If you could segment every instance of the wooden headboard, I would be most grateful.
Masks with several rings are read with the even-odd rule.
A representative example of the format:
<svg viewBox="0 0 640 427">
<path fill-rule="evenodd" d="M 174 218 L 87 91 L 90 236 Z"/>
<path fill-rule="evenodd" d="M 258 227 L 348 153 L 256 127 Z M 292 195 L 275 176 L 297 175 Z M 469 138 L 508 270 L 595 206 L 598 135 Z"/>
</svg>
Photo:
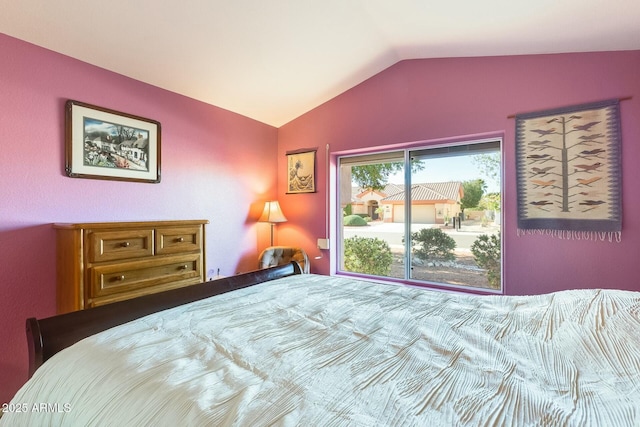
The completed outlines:
<svg viewBox="0 0 640 427">
<path fill-rule="evenodd" d="M 73 312 L 42 319 L 30 318 L 26 320 L 26 327 L 29 355 L 29 377 L 48 359 L 61 350 L 89 336 L 110 328 L 156 312 L 231 291 L 251 286 L 260 283 L 296 274 L 301 274 L 300 266 L 293 262 L 286 265 L 269 268 L 177 289 L 144 296 L 93 308 Z"/>
</svg>

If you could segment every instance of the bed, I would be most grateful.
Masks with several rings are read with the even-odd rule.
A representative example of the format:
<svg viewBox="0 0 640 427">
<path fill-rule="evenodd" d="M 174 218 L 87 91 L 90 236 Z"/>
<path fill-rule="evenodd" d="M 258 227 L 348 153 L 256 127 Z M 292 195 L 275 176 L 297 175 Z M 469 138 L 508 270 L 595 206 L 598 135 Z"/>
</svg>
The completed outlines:
<svg viewBox="0 0 640 427">
<path fill-rule="evenodd" d="M 640 292 L 616 290 L 571 290 L 536 296 L 476 296 L 432 291 L 343 277 L 304 274 L 293 264 L 205 284 L 190 295 L 174 291 L 168 304 L 163 296 L 150 296 L 47 319 L 28 321 L 33 375 L 19 391 L 0 420 L 1 426 L 42 425 L 327 426 L 501 426 L 640 426 Z"/>
</svg>

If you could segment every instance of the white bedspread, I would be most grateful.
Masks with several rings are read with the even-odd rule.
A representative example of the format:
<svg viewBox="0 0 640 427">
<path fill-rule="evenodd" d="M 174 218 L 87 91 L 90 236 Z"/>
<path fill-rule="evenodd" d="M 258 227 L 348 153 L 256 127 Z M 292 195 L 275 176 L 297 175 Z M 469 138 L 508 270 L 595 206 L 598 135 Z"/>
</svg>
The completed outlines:
<svg viewBox="0 0 640 427">
<path fill-rule="evenodd" d="M 10 403 L 24 406 L 26 413 L 7 412 L 0 420 L 2 426 L 66 425 L 71 426 L 270 426 L 531 426 L 640 426 L 640 292 L 607 290 L 577 290 L 530 297 L 466 296 L 325 276 L 301 275 L 270 282 L 155 314 L 90 337 L 65 350 L 46 362 Z"/>
</svg>

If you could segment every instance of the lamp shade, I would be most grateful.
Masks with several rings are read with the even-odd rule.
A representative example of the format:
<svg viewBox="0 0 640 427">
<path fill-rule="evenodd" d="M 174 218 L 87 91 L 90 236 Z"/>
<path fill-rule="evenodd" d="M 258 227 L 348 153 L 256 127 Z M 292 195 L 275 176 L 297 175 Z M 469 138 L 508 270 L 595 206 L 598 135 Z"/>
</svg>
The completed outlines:
<svg viewBox="0 0 640 427">
<path fill-rule="evenodd" d="M 265 203 L 264 211 L 258 221 L 261 222 L 268 222 L 273 223 L 286 222 L 287 220 L 283 214 L 279 205 L 279 201 L 269 201 Z"/>
</svg>

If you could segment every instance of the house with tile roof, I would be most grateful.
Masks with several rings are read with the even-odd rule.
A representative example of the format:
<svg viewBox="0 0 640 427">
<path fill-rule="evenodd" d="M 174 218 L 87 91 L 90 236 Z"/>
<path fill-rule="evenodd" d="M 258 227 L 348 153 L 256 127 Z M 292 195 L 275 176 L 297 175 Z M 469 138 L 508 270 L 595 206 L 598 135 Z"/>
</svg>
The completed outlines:
<svg viewBox="0 0 640 427">
<path fill-rule="evenodd" d="M 411 191 L 412 210 L 411 214 L 413 223 L 434 224 L 442 224 L 452 217 L 458 215 L 461 211 L 460 201 L 464 195 L 463 187 L 461 182 L 451 182 L 423 183 L 412 184 Z M 354 186 L 352 193 L 352 213 L 357 214 L 366 214 L 375 220 L 380 218 L 385 222 L 405 222 L 405 185 L 389 184 L 382 190 L 364 190 Z"/>
</svg>

